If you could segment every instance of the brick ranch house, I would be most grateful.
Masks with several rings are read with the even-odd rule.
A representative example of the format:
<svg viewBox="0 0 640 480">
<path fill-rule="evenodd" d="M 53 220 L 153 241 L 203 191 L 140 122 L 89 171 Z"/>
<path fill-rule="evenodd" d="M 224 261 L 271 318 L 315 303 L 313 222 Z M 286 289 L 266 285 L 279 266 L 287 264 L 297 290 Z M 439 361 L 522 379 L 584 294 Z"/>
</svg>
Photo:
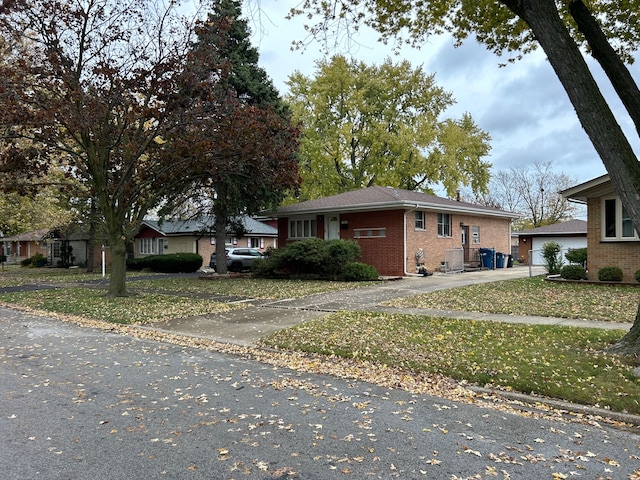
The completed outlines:
<svg viewBox="0 0 640 480">
<path fill-rule="evenodd" d="M 283 246 L 288 243 L 316 237 L 327 239 L 352 239 L 360 245 L 362 252 L 361 261 L 374 266 L 382 276 L 405 276 L 417 273 L 417 264 L 423 264 L 430 271 L 462 271 L 465 265 L 480 264 L 478 255 L 481 248 L 490 248 L 500 252 L 510 252 L 511 222 L 518 216 L 514 213 L 412 191 L 378 186 L 367 188 L 281 207 L 275 214 L 278 220 L 278 245 Z"/>
<path fill-rule="evenodd" d="M 604 175 L 560 192 L 567 199 L 587 205 L 587 241 L 588 263 L 588 279 L 597 280 L 597 271 L 606 266 L 615 266 L 621 268 L 624 276 L 623 281 L 634 282 L 634 272 L 640 268 L 640 239 L 629 217 L 622 206 L 620 199 L 615 192 L 608 175 Z"/>
<path fill-rule="evenodd" d="M 135 236 L 133 252 L 134 259 L 151 255 L 177 253 L 199 253 L 203 258 L 205 266 L 209 264 L 209 258 L 216 249 L 214 230 L 203 220 L 167 220 L 161 222 L 157 220 L 144 220 L 139 233 Z M 265 252 L 268 247 L 277 247 L 277 231 L 275 227 L 266 223 L 250 217 L 242 217 L 241 221 L 246 232 L 244 237 L 236 237 L 230 232 L 225 240 L 225 246 L 244 247 L 255 248 Z"/>
</svg>

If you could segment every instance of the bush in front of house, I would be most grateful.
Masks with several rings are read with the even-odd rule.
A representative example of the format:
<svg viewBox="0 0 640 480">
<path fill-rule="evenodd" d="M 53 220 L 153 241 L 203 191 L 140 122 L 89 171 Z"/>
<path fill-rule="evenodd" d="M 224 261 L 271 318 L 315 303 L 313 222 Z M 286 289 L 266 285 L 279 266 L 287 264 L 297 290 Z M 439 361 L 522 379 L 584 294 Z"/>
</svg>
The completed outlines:
<svg viewBox="0 0 640 480">
<path fill-rule="evenodd" d="M 34 255 L 32 257 L 23 259 L 20 263 L 22 267 L 43 267 L 47 262 L 46 257 L 42 254 L 38 252 Z"/>
<path fill-rule="evenodd" d="M 613 282 L 617 282 L 622 281 L 623 277 L 623 272 L 619 267 L 611 266 L 607 266 L 602 268 L 598 272 L 598 279 L 601 281 Z"/>
<path fill-rule="evenodd" d="M 542 244 L 542 251 L 543 265 L 546 269 L 549 275 L 558 275 L 563 265 L 563 260 L 561 254 L 562 246 L 555 241 L 549 241 Z"/>
<path fill-rule="evenodd" d="M 370 281 L 377 280 L 379 277 L 378 271 L 374 266 L 360 262 L 350 262 L 344 266 L 341 276 L 345 281 Z"/>
<path fill-rule="evenodd" d="M 134 271 L 140 271 L 147 267 L 146 261 L 146 257 L 141 257 L 143 258 L 128 258 L 126 261 L 126 266 L 127 270 Z"/>
<path fill-rule="evenodd" d="M 569 248 L 565 254 L 565 258 L 572 264 L 577 264 L 582 266 L 586 268 L 587 262 L 587 248 Z"/>
<path fill-rule="evenodd" d="M 191 273 L 196 271 L 203 265 L 203 259 L 201 255 L 192 253 L 176 253 L 174 254 L 167 254 L 150 256 L 139 259 L 142 262 L 136 262 L 135 266 L 138 267 L 141 265 L 141 269 L 147 268 L 154 272 L 163 273 Z"/>
<path fill-rule="evenodd" d="M 333 279 L 344 278 L 343 271 L 347 265 L 358 260 L 361 253 L 360 245 L 351 240 L 325 240 L 317 238 L 313 239 L 297 241 L 279 249 L 271 249 L 266 253 L 264 258 L 254 261 L 252 268 L 253 276 L 270 278 L 288 276 L 311 278 Z"/>
<path fill-rule="evenodd" d="M 586 269 L 582 266 L 577 264 L 569 264 L 571 265 L 566 265 L 561 268 L 560 273 L 561 278 L 571 280 L 585 280 L 587 277 L 586 273 Z"/>
<path fill-rule="evenodd" d="M 634 272 L 634 277 L 637 282 L 640 282 L 640 270 L 638 270 Z"/>
</svg>

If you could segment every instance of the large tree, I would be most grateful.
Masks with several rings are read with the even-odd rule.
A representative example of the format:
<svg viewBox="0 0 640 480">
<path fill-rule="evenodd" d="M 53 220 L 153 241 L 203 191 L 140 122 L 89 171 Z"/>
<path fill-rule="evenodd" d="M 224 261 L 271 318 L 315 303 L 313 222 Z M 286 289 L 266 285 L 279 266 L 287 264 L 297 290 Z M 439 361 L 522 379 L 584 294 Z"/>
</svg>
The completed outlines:
<svg viewBox="0 0 640 480">
<path fill-rule="evenodd" d="M 580 207 L 564 198 L 559 192 L 577 183 L 564 173 L 559 173 L 554 170 L 552 162 L 537 162 L 531 165 L 523 165 L 515 167 L 492 174 L 487 195 L 476 196 L 475 201 L 482 204 L 522 214 L 522 218 L 517 221 L 515 227 L 519 229 L 538 227 L 551 224 L 570 219 L 582 212 Z"/>
<path fill-rule="evenodd" d="M 300 183 L 297 160 L 299 130 L 291 123 L 286 107 L 266 73 L 258 64 L 259 52 L 249 42 L 250 32 L 246 21 L 241 16 L 240 2 L 236 0 L 216 0 L 205 21 L 198 23 L 196 30 L 196 41 L 192 47 L 188 68 L 193 70 L 200 81 L 195 97 L 201 99 L 199 107 L 203 112 L 214 112 L 200 117 L 188 130 L 198 130 L 201 158 L 195 161 L 200 165 L 199 172 L 185 193 L 185 201 L 197 215 L 209 215 L 213 220 L 217 245 L 224 246 L 228 229 L 234 227 L 234 220 L 240 215 L 252 215 L 266 208 L 274 208 L 279 204 L 288 190 L 296 189 Z M 218 273 L 226 273 L 225 248 L 216 248 Z M 224 105 L 219 102 L 219 98 L 226 98 Z M 210 91 L 219 92 L 209 97 Z"/>
<path fill-rule="evenodd" d="M 627 138 L 588 67 L 583 50 L 590 52 L 606 73 L 625 108 L 640 132 L 640 92 L 624 62 L 632 60 L 640 41 L 640 6 L 637 0 L 618 2 L 610 0 L 594 0 L 586 4 L 581 0 L 434 0 L 427 2 L 407 2 L 400 0 L 339 0 L 327 1 L 305 0 L 294 12 L 320 16 L 320 22 L 309 27 L 314 34 L 364 23 L 376 29 L 384 39 L 409 37 L 409 41 L 418 44 L 431 34 L 449 32 L 461 43 L 471 34 L 497 54 L 507 52 L 524 54 L 538 47 L 542 48 L 575 109 L 580 122 L 603 162 L 613 185 L 636 229 L 640 232 L 640 164 Z M 640 355 L 640 305 L 630 333 L 620 341 L 619 350 Z"/>
<path fill-rule="evenodd" d="M 176 12 L 177 2 L 148 2 L 144 0 L 34 1 L 4 0 L 0 9 L 0 32 L 5 42 L 4 61 L 0 67 L 0 129 L 2 133 L 1 170 L 17 177 L 28 179 L 31 172 L 48 167 L 52 157 L 68 165 L 68 174 L 77 178 L 95 198 L 98 214 L 105 221 L 112 261 L 109 290 L 111 296 L 126 295 L 125 272 L 126 246 L 137 232 L 145 214 L 161 201 L 170 202 L 174 194 L 182 192 L 197 154 L 197 144 L 190 145 L 187 126 L 202 116 L 197 103 L 189 95 L 198 79 L 184 65 L 191 43 L 192 23 L 183 22 Z M 207 105 L 216 104 L 208 96 Z"/>
<path fill-rule="evenodd" d="M 311 199 L 374 185 L 384 185 L 412 190 L 431 191 L 435 184 L 441 183 L 451 197 L 463 185 L 470 185 L 474 192 L 484 192 L 489 178 L 490 164 L 482 159 L 490 150 L 488 133 L 481 131 L 468 113 L 459 119 L 442 118 L 447 108 L 455 102 L 452 96 L 436 84 L 434 75 L 429 75 L 405 61 L 394 64 L 389 58 L 380 65 L 370 65 L 340 56 L 335 56 L 328 60 L 317 61 L 315 78 L 306 77 L 297 71 L 289 77 L 290 94 L 287 98 L 295 118 L 302 122 L 304 131 L 301 147 L 302 198 Z"/>
</svg>

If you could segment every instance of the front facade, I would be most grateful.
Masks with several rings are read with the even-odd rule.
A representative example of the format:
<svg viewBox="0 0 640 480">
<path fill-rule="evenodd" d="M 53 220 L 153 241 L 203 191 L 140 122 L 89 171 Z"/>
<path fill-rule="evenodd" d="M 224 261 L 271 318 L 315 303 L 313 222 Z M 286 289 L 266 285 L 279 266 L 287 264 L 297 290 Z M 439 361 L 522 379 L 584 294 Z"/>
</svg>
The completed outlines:
<svg viewBox="0 0 640 480">
<path fill-rule="evenodd" d="M 63 257 L 71 265 L 85 267 L 90 257 L 90 249 L 93 249 L 93 269 L 101 267 L 103 247 L 99 245 L 92 245 L 86 234 L 57 229 L 42 229 L 21 234 L 0 238 L 0 252 L 7 256 L 7 264 L 16 264 L 39 253 L 45 257 L 47 266 L 59 266 L 63 261 Z M 106 266 L 110 266 L 110 256 L 107 248 L 104 257 Z M 67 254 L 63 254 L 63 249 L 67 249 Z"/>
<path fill-rule="evenodd" d="M 375 266 L 380 274 L 386 276 L 404 276 L 416 273 L 421 265 L 432 271 L 462 271 L 466 265 L 478 266 L 480 249 L 490 249 L 508 254 L 510 250 L 510 229 L 513 213 L 433 196 L 417 192 L 376 186 L 319 199 L 286 206 L 278 209 L 278 242 L 281 246 L 291 242 L 317 237 L 327 239 L 348 239 L 356 241 L 360 245 L 362 253 L 361 261 Z"/>
<path fill-rule="evenodd" d="M 205 221 L 197 220 L 169 220 L 160 222 L 155 220 L 145 220 L 140 231 L 135 237 L 133 251 L 134 259 L 152 255 L 179 253 L 195 253 L 202 256 L 205 265 L 209 263 L 210 255 L 216 251 L 215 234 Z M 225 246 L 244 247 L 254 248 L 264 251 L 277 246 L 277 230 L 273 226 L 249 217 L 243 217 L 241 221 L 246 232 L 246 236 L 238 237 L 229 232 L 225 240 Z"/>
<path fill-rule="evenodd" d="M 556 223 L 551 225 L 524 230 L 518 233 L 518 248 L 519 256 L 518 260 L 522 263 L 534 265 L 544 265 L 544 259 L 542 254 L 543 244 L 552 241 L 558 243 L 561 247 L 563 255 L 570 249 L 587 248 L 587 221 L 576 219 L 568 221 Z"/>
<path fill-rule="evenodd" d="M 561 192 L 564 197 L 587 205 L 587 235 L 588 279 L 597 281 L 597 274 L 600 269 L 607 266 L 615 266 L 621 268 L 623 272 L 623 281 L 634 282 L 634 272 L 640 269 L 640 238 L 612 186 L 608 174 L 597 178 Z"/>
</svg>

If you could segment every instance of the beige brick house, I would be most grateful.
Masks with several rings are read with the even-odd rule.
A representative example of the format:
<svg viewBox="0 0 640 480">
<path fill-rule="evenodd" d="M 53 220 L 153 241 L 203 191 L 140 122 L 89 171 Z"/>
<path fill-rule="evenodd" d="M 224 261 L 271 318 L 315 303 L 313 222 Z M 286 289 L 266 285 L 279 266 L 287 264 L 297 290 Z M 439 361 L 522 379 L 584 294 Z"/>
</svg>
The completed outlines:
<svg viewBox="0 0 640 480">
<path fill-rule="evenodd" d="M 623 281 L 634 282 L 634 272 L 640 268 L 640 238 L 634 228 L 630 218 L 626 213 L 610 181 L 609 175 L 604 175 L 560 192 L 567 199 L 582 203 L 587 205 L 587 229 L 588 279 L 597 280 L 597 271 L 606 266 L 615 266 L 621 268 L 624 274 Z"/>
<path fill-rule="evenodd" d="M 134 258 L 139 258 L 151 255 L 178 253 L 197 253 L 203 257 L 204 265 L 208 265 L 211 254 L 216 251 L 215 238 L 215 233 L 207 221 L 198 219 L 191 220 L 167 220 L 160 222 L 156 220 L 145 220 L 139 232 L 134 239 L 133 254 Z M 225 246 L 243 247 L 254 248 L 263 251 L 277 246 L 277 231 L 274 226 L 250 217 L 240 217 L 245 232 L 244 236 L 238 237 L 230 231 L 225 239 Z"/>
<path fill-rule="evenodd" d="M 428 270 L 461 271 L 470 266 L 480 266 L 480 249 L 490 249 L 508 255 L 510 251 L 511 223 L 518 216 L 514 213 L 412 191 L 377 186 L 367 188 L 282 207 L 277 210 L 278 226 L 278 245 L 283 246 L 291 242 L 317 237 L 327 239 L 352 239 L 360 244 L 362 252 L 361 261 L 375 266 L 380 274 L 386 276 L 405 276 L 417 273 L 417 265 L 423 264 Z"/>
</svg>

